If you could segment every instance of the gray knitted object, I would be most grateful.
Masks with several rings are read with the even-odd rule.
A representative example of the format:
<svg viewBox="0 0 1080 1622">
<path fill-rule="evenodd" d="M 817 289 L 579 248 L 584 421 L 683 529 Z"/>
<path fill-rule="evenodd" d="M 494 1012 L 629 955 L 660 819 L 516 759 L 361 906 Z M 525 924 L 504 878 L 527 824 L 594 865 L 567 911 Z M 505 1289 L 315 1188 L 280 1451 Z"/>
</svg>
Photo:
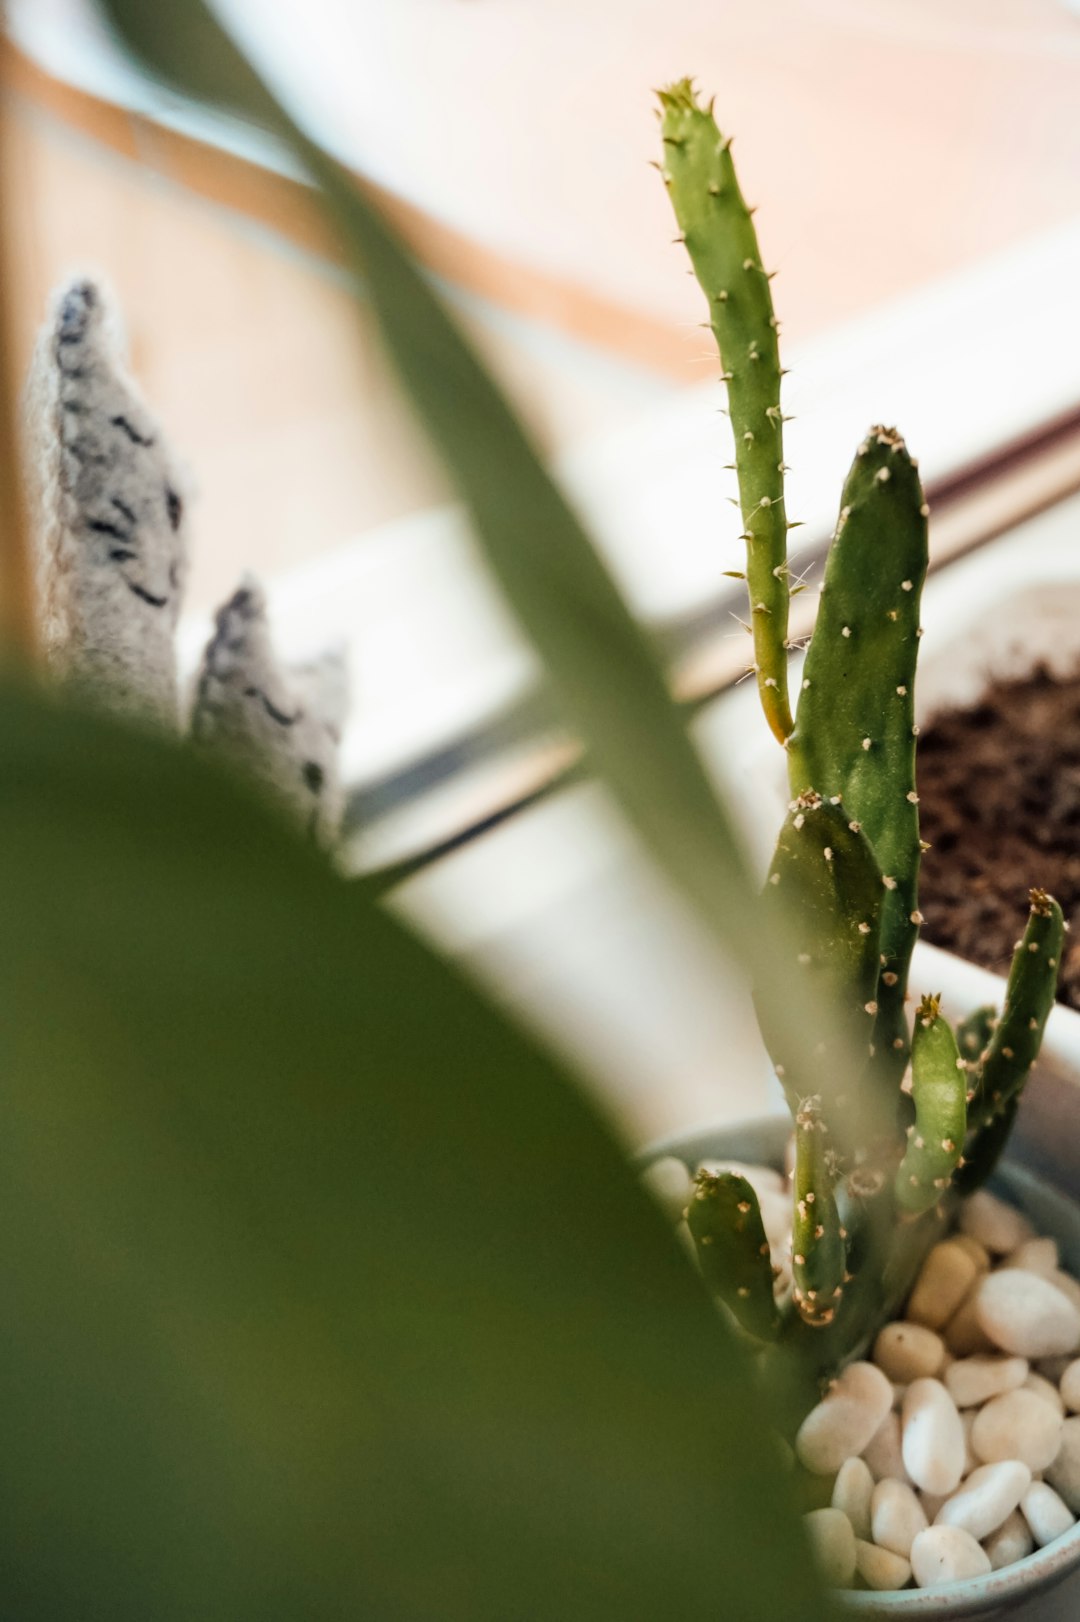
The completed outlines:
<svg viewBox="0 0 1080 1622">
<path fill-rule="evenodd" d="M 333 653 L 316 662 L 285 673 L 272 651 L 264 594 L 256 581 L 248 577 L 216 616 L 215 632 L 206 648 L 196 690 L 191 726 L 193 740 L 222 754 L 291 808 L 302 824 L 319 842 L 331 843 L 339 831 L 345 800 L 338 763 L 341 733 L 347 706 L 344 659 Z"/>
<path fill-rule="evenodd" d="M 147 714 L 174 728 L 179 720 L 175 636 L 187 570 L 187 541 L 180 481 L 161 433 L 125 368 L 113 313 L 100 286 L 82 278 L 62 289 L 38 346 L 30 386 L 31 474 L 37 487 L 40 537 L 39 584 L 45 653 L 54 670 L 116 709 Z"/>
</svg>

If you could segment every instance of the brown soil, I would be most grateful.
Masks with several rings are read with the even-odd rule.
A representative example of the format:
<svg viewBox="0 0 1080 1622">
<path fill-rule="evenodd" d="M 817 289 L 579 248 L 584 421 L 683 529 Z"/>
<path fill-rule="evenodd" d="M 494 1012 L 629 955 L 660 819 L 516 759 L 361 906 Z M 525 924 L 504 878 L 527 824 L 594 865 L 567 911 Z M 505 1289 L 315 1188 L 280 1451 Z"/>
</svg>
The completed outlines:
<svg viewBox="0 0 1080 1622">
<path fill-rule="evenodd" d="M 926 938 L 989 968 L 1005 973 L 1027 913 L 1027 891 L 1037 885 L 1056 895 L 1073 927 L 1062 970 L 1059 1000 L 1080 1009 L 1080 676 L 1059 682 L 1041 668 L 1028 680 L 993 686 L 978 707 L 940 716 L 920 739 L 918 783 L 922 837 L 933 845 L 923 858 L 920 900 Z"/>
</svg>

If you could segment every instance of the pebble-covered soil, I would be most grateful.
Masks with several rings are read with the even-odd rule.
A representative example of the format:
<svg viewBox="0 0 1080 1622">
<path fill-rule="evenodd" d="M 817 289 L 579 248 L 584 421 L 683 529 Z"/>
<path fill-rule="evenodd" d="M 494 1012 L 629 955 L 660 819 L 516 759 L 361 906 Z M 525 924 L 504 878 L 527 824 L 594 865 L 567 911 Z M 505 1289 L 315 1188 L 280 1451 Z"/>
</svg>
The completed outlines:
<svg viewBox="0 0 1080 1622">
<path fill-rule="evenodd" d="M 1029 887 L 1045 888 L 1059 900 L 1074 932 L 1062 966 L 1058 999 L 1080 1010 L 1080 676 L 1061 681 L 1040 670 L 1025 680 L 994 685 L 976 707 L 939 716 L 920 737 L 918 771 L 921 834 L 931 844 L 923 859 L 919 897 L 926 938 L 990 969 L 1007 973 L 1014 942 L 1023 927 Z"/>
<path fill-rule="evenodd" d="M 1026 1216 L 985 1190 L 963 1202 L 958 1228 L 929 1252 L 902 1319 L 882 1327 L 867 1359 L 847 1366 L 797 1432 L 794 1451 L 799 1466 L 829 1491 L 830 1505 L 808 1512 L 805 1522 L 823 1574 L 835 1587 L 880 1590 L 939 1587 L 1010 1565 L 1069 1532 L 1080 1515 L 1080 1283 L 1061 1267 L 1055 1239 L 1037 1234 Z M 737 1170 L 753 1184 L 760 1202 L 780 1294 L 790 1284 L 790 1210 L 786 1180 L 772 1168 L 706 1161 L 704 1170 Z M 690 1173 L 680 1160 L 664 1159 L 649 1169 L 645 1180 L 677 1222 L 693 1191 Z"/>
</svg>

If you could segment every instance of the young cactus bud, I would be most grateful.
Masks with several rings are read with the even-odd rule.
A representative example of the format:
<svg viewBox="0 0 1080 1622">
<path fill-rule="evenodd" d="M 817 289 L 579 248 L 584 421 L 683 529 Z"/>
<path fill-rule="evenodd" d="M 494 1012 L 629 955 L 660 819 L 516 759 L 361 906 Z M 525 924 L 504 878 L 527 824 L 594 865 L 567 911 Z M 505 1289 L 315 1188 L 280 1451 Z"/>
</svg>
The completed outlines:
<svg viewBox="0 0 1080 1622">
<path fill-rule="evenodd" d="M 795 726 L 788 748 L 791 792 L 800 793 L 810 784 L 824 796 L 839 795 L 850 816 L 858 821 L 876 854 L 884 887 L 875 1066 L 887 1088 L 898 1085 L 907 1061 L 908 1039 L 904 1005 L 910 959 L 920 920 L 917 893 L 920 852 L 915 767 L 914 693 L 921 592 L 927 565 L 927 511 L 917 468 L 896 430 L 875 426 L 860 447 L 845 483 L 835 538 L 830 549 L 815 629 L 805 663 Z"/>
<path fill-rule="evenodd" d="M 941 1014 L 939 996 L 925 996 L 917 1010 L 912 1051 L 912 1090 L 916 1116 L 904 1157 L 895 1177 L 896 1202 L 906 1211 L 917 1215 L 933 1206 L 943 1196 L 962 1157 L 967 1127 L 967 1073 L 949 1023 Z"/>
<path fill-rule="evenodd" d="M 781 1321 L 774 1297 L 772 1264 L 757 1197 L 748 1180 L 736 1174 L 700 1172 L 687 1209 L 687 1224 L 694 1240 L 703 1277 L 711 1290 L 721 1299 L 748 1333 L 760 1340 L 773 1339 Z"/>
<path fill-rule="evenodd" d="M 1009 975 L 1002 1014 L 991 1036 L 972 1103 L 972 1116 L 988 1121 L 1013 1099 L 1018 1098 L 1041 1045 L 1044 1027 L 1055 998 L 1064 940 L 1064 918 L 1058 902 L 1043 889 L 1030 890 L 1030 913 L 1022 939 L 1017 944 Z"/>
<path fill-rule="evenodd" d="M 776 737 L 783 742 L 791 732 L 786 651 L 790 590 L 786 561 L 788 522 L 784 497 L 782 425 L 777 330 L 769 287 L 751 215 L 739 189 L 728 141 L 721 135 L 710 108 L 700 106 L 689 79 L 659 91 L 663 153 L 661 169 L 692 266 L 708 302 L 710 324 L 720 352 L 734 438 L 741 511 L 747 547 L 747 578 L 758 687 L 764 713 Z"/>
<path fill-rule="evenodd" d="M 846 1273 L 846 1243 L 834 1195 L 835 1163 L 819 1098 L 804 1099 L 796 1115 L 793 1228 L 792 1249 L 793 1298 L 803 1321 L 818 1329 L 832 1324 L 843 1295 Z"/>
<path fill-rule="evenodd" d="M 994 1005 L 984 1005 L 974 1011 L 956 1026 L 956 1036 L 958 1051 L 971 1075 L 980 1070 L 983 1057 L 988 1047 L 997 1023 L 998 1015 Z"/>
</svg>

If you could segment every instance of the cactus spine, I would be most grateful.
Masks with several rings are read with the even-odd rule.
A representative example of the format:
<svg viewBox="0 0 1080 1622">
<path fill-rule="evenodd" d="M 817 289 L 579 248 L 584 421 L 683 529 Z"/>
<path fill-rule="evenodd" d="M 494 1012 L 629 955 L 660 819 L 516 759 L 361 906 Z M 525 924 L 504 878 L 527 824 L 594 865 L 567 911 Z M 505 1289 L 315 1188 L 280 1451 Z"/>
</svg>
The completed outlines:
<svg viewBox="0 0 1080 1622">
<path fill-rule="evenodd" d="M 772 731 L 787 745 L 792 800 L 765 886 L 765 903 L 777 913 L 780 975 L 802 975 L 806 1005 L 830 1010 L 832 1030 L 807 1042 L 761 1003 L 762 1032 L 796 1123 L 792 1229 L 792 1292 L 781 1305 L 766 1368 L 795 1350 L 815 1379 L 866 1345 L 879 1322 L 899 1308 L 954 1201 L 988 1176 L 1005 1143 L 1053 1001 L 1064 933 L 1060 907 L 1044 891 L 1031 891 L 1031 916 L 1015 954 L 1001 1017 L 980 1008 L 953 1033 L 934 996 L 921 1000 L 910 1037 L 905 1005 L 910 962 L 919 926 L 919 840 L 914 697 L 921 592 L 927 566 L 927 508 L 915 462 L 895 428 L 874 427 L 860 446 L 846 481 L 793 724 L 785 668 L 791 573 L 787 561 L 777 329 L 753 225 L 736 180 L 728 142 L 685 80 L 661 92 L 662 172 L 696 277 L 706 294 L 724 371 L 735 441 L 759 694 Z M 710 1188 L 692 1201 L 691 1227 L 700 1237 L 703 1272 L 745 1325 L 748 1308 L 730 1281 L 748 1266 L 744 1223 L 734 1222 L 731 1194 Z M 911 1097 L 901 1086 L 911 1056 Z"/>
<path fill-rule="evenodd" d="M 660 91 L 663 174 L 693 268 L 709 303 L 709 322 L 720 353 L 734 439 L 740 502 L 747 552 L 746 574 L 757 683 L 764 712 L 776 737 L 783 743 L 792 731 L 787 672 L 787 642 L 790 590 L 786 540 L 788 525 L 784 494 L 783 438 L 777 324 L 751 213 L 742 196 L 730 154 L 731 141 L 720 134 L 710 110 L 699 107 L 689 80 Z"/>
</svg>

